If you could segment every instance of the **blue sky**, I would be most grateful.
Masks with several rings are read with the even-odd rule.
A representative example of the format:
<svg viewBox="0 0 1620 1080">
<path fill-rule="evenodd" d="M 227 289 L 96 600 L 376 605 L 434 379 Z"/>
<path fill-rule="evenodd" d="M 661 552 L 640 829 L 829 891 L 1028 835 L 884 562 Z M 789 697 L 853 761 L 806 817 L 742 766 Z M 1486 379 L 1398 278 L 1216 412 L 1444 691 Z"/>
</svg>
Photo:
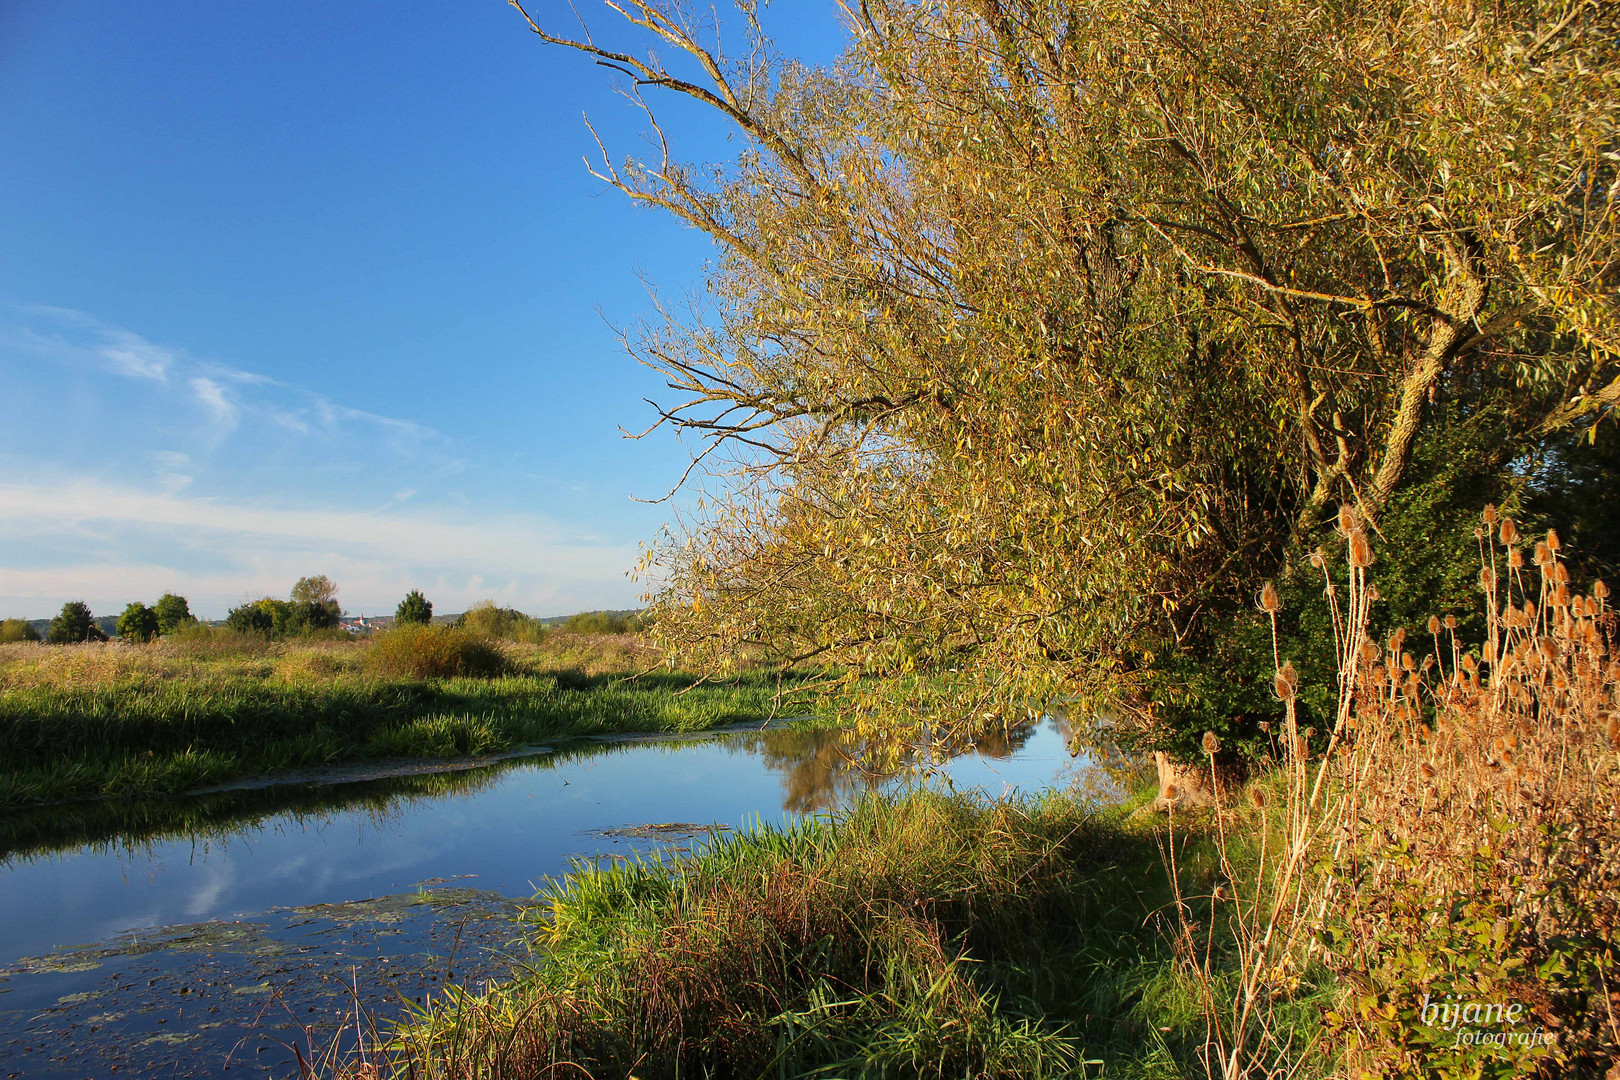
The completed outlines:
<svg viewBox="0 0 1620 1080">
<path fill-rule="evenodd" d="M 104 614 L 174 589 L 210 618 L 251 595 L 283 595 L 299 575 L 328 573 L 349 611 L 389 611 L 408 588 L 422 588 L 443 612 L 486 597 L 541 615 L 632 604 L 643 587 L 625 575 L 673 508 L 631 501 L 660 495 L 679 477 L 687 452 L 670 436 L 627 442 L 618 429 L 645 427 L 659 382 L 621 351 L 614 333 L 651 313 L 648 285 L 677 298 L 697 287 L 711 245 L 670 219 L 637 208 L 585 172 L 587 112 L 617 157 L 637 152 L 645 124 L 585 58 L 544 47 L 502 0 L 343 2 L 95 4 L 57 0 L 49 4 L 0 3 L 0 616 L 45 617 L 73 598 Z M 781 51 L 821 64 L 835 57 L 840 37 L 833 0 L 783 0 L 764 18 Z M 720 160 L 738 148 L 693 109 L 667 112 L 686 157 Z M 535 0 L 529 12 L 559 30 L 574 25 L 568 4 Z M 614 37 L 613 12 L 579 4 L 593 31 Z"/>
</svg>

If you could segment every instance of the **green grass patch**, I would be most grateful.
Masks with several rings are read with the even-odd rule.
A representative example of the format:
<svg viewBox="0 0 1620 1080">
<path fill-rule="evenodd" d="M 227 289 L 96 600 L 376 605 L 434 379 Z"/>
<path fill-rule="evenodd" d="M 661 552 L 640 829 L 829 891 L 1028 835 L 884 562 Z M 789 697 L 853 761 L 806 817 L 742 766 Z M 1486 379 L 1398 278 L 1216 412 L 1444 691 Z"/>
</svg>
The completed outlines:
<svg viewBox="0 0 1620 1080">
<path fill-rule="evenodd" d="M 1185 977 L 1160 930 L 1172 899 L 1159 849 L 1161 822 L 1128 817 L 1124 808 L 1098 810 L 1065 793 L 1010 804 L 923 792 L 896 799 L 866 797 L 838 820 L 816 819 L 715 840 L 684 860 L 581 865 L 543 898 L 532 966 L 511 981 L 477 994 L 452 988 L 382 1050 L 387 1075 L 472 1080 L 499 1076 L 776 1077 L 1175 1077 L 1200 1074 L 1204 1021 L 1193 981 Z"/>
<path fill-rule="evenodd" d="M 532 653 L 505 650 L 495 677 L 417 675 L 414 668 L 379 662 L 365 646 L 340 642 L 268 647 L 252 641 L 244 648 L 141 646 L 9 646 L 0 667 L 0 807 L 21 807 L 77 798 L 174 793 L 247 775 L 389 756 L 452 756 L 490 753 L 537 741 L 596 733 L 697 731 L 772 715 L 778 683 L 762 676 L 700 685 L 692 678 L 663 670 L 634 679 L 579 667 L 554 668 Z M 432 649 L 399 650 L 409 658 L 428 654 L 457 664 L 464 643 L 434 641 Z M 484 665 L 487 644 L 477 643 L 473 658 Z"/>
</svg>

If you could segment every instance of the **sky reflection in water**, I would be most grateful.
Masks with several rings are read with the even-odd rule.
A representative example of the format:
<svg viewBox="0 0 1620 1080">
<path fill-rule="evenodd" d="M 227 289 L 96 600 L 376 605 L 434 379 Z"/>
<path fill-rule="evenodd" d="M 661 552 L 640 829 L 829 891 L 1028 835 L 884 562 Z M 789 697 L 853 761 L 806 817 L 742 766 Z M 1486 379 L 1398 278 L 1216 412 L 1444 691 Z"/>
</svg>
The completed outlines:
<svg viewBox="0 0 1620 1080">
<path fill-rule="evenodd" d="M 156 803 L 63 807 L 42 815 L 0 817 L 0 850 L 10 852 L 0 866 L 0 971 L 61 947 L 119 940 L 145 928 L 255 917 L 277 910 L 395 896 L 444 879 L 481 893 L 528 899 L 548 876 L 567 871 L 571 860 L 653 849 L 668 841 L 615 834 L 611 831 L 655 822 L 740 827 L 829 810 L 866 789 L 898 783 L 863 771 L 840 732 L 779 730 L 698 740 L 569 744 L 558 753 L 511 760 L 474 771 L 321 787 L 286 787 Z M 1018 789 L 1028 792 L 1096 775 L 1087 757 L 1070 758 L 1060 725 L 1046 720 L 949 762 L 932 782 L 999 795 Z M 34 1008 L 112 977 L 105 972 L 25 974 L 0 975 L 0 1058 L 12 1071 L 23 1057 L 17 1027 Z M 376 954 L 433 949 L 423 934 L 404 933 L 367 942 Z M 299 944 L 300 954 L 325 947 Z M 333 957 L 344 947 L 333 938 Z"/>
</svg>

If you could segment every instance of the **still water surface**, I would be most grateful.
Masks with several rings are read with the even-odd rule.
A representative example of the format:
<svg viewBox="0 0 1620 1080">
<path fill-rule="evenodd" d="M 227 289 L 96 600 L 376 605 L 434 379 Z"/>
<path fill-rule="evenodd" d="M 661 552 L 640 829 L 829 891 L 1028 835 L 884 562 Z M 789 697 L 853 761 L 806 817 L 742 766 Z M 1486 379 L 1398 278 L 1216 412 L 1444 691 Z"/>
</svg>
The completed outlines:
<svg viewBox="0 0 1620 1080">
<path fill-rule="evenodd" d="M 864 772 L 839 732 L 776 730 L 702 738 L 615 742 L 585 740 L 475 770 L 341 784 L 287 786 L 154 803 L 98 805 L 0 819 L 0 1077 L 296 1075 L 296 1054 L 325 1046 L 360 1007 L 386 1020 L 451 979 L 468 984 L 495 977 L 523 955 L 518 918 L 546 877 L 566 872 L 574 861 L 689 845 L 711 826 L 739 828 L 833 810 L 861 791 L 899 782 Z M 929 782 L 998 795 L 1098 779 L 1089 757 L 1070 757 L 1061 728 L 1049 721 L 954 758 Z"/>
</svg>

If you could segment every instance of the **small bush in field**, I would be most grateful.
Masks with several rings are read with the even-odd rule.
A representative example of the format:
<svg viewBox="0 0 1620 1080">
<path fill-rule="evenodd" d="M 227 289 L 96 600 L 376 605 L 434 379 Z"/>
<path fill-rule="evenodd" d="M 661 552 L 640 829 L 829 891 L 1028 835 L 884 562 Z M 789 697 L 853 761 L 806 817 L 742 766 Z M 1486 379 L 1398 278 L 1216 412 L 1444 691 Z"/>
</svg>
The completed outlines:
<svg viewBox="0 0 1620 1080">
<path fill-rule="evenodd" d="M 491 600 L 485 600 L 471 606 L 459 619 L 456 625 L 493 639 L 537 643 L 545 639 L 546 628 L 535 619 L 511 608 L 499 607 Z"/>
<path fill-rule="evenodd" d="M 0 643 L 15 642 L 37 642 L 41 640 L 41 635 L 28 620 L 12 618 L 0 622 Z"/>
<path fill-rule="evenodd" d="M 507 664 L 500 649 L 486 638 L 464 629 L 407 623 L 380 635 L 368 648 L 365 665 L 377 673 L 399 677 L 419 678 L 488 677 L 502 674 Z"/>
</svg>

